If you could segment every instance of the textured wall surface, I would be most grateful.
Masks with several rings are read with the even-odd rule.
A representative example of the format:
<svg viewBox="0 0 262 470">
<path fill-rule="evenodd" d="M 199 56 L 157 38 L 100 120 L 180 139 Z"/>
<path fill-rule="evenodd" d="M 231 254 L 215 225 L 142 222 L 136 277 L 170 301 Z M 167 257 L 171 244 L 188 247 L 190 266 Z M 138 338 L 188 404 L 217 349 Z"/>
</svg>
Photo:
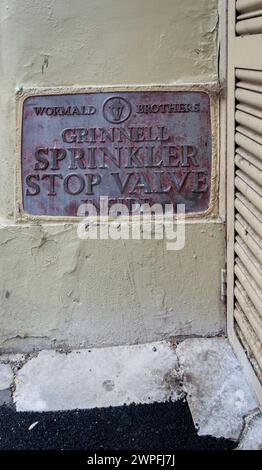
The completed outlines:
<svg viewBox="0 0 262 470">
<path fill-rule="evenodd" d="M 74 347 L 148 341 L 179 334 L 215 334 L 224 328 L 224 308 L 220 301 L 220 270 L 224 264 L 224 226 L 210 220 L 186 225 L 186 247 L 181 252 L 166 252 L 164 241 L 79 241 L 74 226 L 55 223 L 18 225 L 14 223 L 16 140 L 16 115 L 15 92 L 18 88 L 50 86 L 162 85 L 209 82 L 217 80 L 217 33 L 218 21 L 216 0 L 86 0 L 2 0 L 0 6 L 0 87 L 0 142 L 1 171 L 0 176 L 0 260 L 1 272 L 0 345 L 5 349 L 26 350 L 63 344 Z"/>
<path fill-rule="evenodd" d="M 223 259 L 224 243 L 222 226 L 218 224 L 191 224 L 186 232 L 186 248 L 178 252 L 166 251 L 165 243 L 161 240 L 129 241 L 92 240 L 80 241 L 74 228 L 61 226 L 23 227 L 11 226 L 0 231 L 1 256 L 0 265 L 5 280 L 1 283 L 1 325 L 2 345 L 6 348 L 15 348 L 17 344 L 23 349 L 60 344 L 78 345 L 82 346 L 141 342 L 160 339 L 173 335 L 205 334 L 219 332 L 223 326 L 223 319 L 219 297 L 220 264 Z"/>
</svg>

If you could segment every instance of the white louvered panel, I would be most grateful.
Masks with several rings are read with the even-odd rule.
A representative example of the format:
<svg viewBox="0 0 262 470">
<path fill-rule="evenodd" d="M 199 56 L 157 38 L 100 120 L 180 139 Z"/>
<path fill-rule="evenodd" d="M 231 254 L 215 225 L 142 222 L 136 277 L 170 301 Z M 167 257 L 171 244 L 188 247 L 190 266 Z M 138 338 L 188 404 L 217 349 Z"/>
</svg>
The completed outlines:
<svg viewBox="0 0 262 470">
<path fill-rule="evenodd" d="M 234 315 L 237 323 L 244 336 L 245 337 L 250 348 L 257 363 L 258 368 L 261 372 L 262 370 L 262 362 L 261 357 L 262 359 L 261 350 L 261 343 L 260 341 L 254 332 L 254 331 L 245 314 L 241 309 L 237 302 L 236 301 L 236 306 Z"/>
<path fill-rule="evenodd" d="M 262 147 L 253 140 L 246 136 L 242 134 L 237 132 L 236 135 L 235 140 L 238 145 L 244 150 L 247 152 L 251 153 L 254 157 L 258 159 L 262 162 Z"/>
<path fill-rule="evenodd" d="M 248 14 L 257 10 L 262 9 L 262 0 L 237 0 L 236 3 L 236 7 L 238 14 Z"/>
<path fill-rule="evenodd" d="M 260 238 L 241 216 L 240 214 L 236 214 L 235 230 L 245 243 L 262 265 L 262 243 Z"/>
<path fill-rule="evenodd" d="M 262 195 L 260 187 L 254 182 L 251 183 L 252 180 L 242 172 L 239 170 L 237 170 L 236 173 L 235 185 L 238 190 L 245 196 L 250 203 L 254 204 L 255 208 L 259 210 L 261 201 L 261 195 Z"/>
<path fill-rule="evenodd" d="M 235 298 L 234 315 L 234 327 L 238 338 L 243 347 L 257 377 L 261 382 L 262 376 L 262 71 L 236 69 L 236 106 L 235 119 L 236 123 L 235 144 L 235 171 L 234 175 L 235 193 L 235 271 L 234 294 Z M 243 16 L 255 13 L 253 7 L 260 3 L 243 1 L 237 3 L 238 12 Z"/>
<path fill-rule="evenodd" d="M 250 130 L 254 132 L 261 132 L 262 135 L 262 119 L 246 112 L 241 110 L 237 110 L 236 115 L 236 122 L 241 125 L 240 127 L 244 126 L 248 128 Z M 240 128 L 236 130 L 240 131 L 242 129 Z"/>
<path fill-rule="evenodd" d="M 262 94 L 258 92 L 252 91 L 249 89 L 247 84 L 245 89 L 244 86 L 245 86 L 244 82 L 241 82 L 242 86 L 238 87 L 236 91 L 236 99 L 242 103 L 248 105 L 252 107 L 254 107 L 254 113 L 256 109 L 257 108 L 261 110 L 262 110 Z"/>
<path fill-rule="evenodd" d="M 262 0 L 237 0 L 236 5 L 236 32 L 238 35 L 257 34 L 262 33 Z"/>
<path fill-rule="evenodd" d="M 245 268 L 241 261 L 237 257 L 235 265 L 235 273 L 236 277 L 239 281 L 241 286 L 241 288 L 248 296 L 248 297 L 254 306 L 256 310 L 258 315 L 260 315 L 260 313 L 262 306 L 262 291 L 261 291 L 255 287 L 252 278 L 248 272 Z"/>
<path fill-rule="evenodd" d="M 243 290 L 241 284 L 237 281 L 236 280 L 235 295 L 235 296 L 238 302 L 246 317 L 249 321 L 253 328 L 258 334 L 258 338 L 262 336 L 262 318 L 254 307 L 246 292 L 244 291 Z M 260 360 L 259 363 L 261 362 Z"/>
<path fill-rule="evenodd" d="M 248 201 L 241 193 L 237 193 L 236 195 L 235 206 L 236 209 L 249 224 L 254 231 L 262 238 L 262 223 L 260 219 L 260 215 L 256 209 Z"/>
<path fill-rule="evenodd" d="M 236 77 L 239 81 L 238 84 L 239 87 L 239 82 L 245 82 L 250 85 L 254 84 L 259 86 L 260 84 L 262 87 L 262 73 L 261 71 L 245 69 L 236 69 Z"/>
<path fill-rule="evenodd" d="M 240 238 L 241 237 L 237 237 L 237 240 L 235 246 L 235 251 L 237 255 L 243 264 L 247 269 L 250 275 L 253 280 L 257 285 L 256 287 L 261 290 L 262 288 L 262 270 L 260 270 L 260 267 L 256 259 L 252 254 L 245 244 Z"/>
<path fill-rule="evenodd" d="M 257 364 L 256 360 L 254 358 L 253 354 L 247 341 L 241 330 L 238 326 L 237 323 L 235 329 L 237 335 L 245 349 L 248 359 L 252 366 L 257 378 L 258 378 L 259 382 L 262 383 L 262 372 L 258 365 Z"/>
<path fill-rule="evenodd" d="M 259 170 L 259 166 L 254 164 L 253 163 L 251 159 L 252 158 L 250 155 L 249 159 L 243 158 L 243 153 L 239 153 L 241 152 L 241 150 L 237 150 L 235 158 L 235 163 L 238 168 L 243 171 L 243 173 L 249 176 L 253 181 L 259 183 L 257 184 L 262 185 L 262 171 L 260 171 Z M 262 162 L 260 162 L 261 166 L 261 170 L 262 170 Z"/>
</svg>

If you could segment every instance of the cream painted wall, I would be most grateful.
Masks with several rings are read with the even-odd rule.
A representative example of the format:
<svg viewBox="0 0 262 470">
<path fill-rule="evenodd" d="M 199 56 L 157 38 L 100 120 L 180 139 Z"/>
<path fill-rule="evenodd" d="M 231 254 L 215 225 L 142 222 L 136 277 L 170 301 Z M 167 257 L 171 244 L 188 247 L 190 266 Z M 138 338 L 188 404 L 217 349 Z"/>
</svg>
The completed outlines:
<svg viewBox="0 0 262 470">
<path fill-rule="evenodd" d="M 217 81 L 217 40 L 218 18 L 216 0 L 47 0 L 2 0 L 0 4 L 0 109 L 0 157 L 1 161 L 0 184 L 0 258 L 1 274 L 0 345 L 5 350 L 29 350 L 60 345 L 73 347 L 141 342 L 177 335 L 213 335 L 224 329 L 224 307 L 220 300 L 220 270 L 224 264 L 224 225 L 213 219 L 188 224 L 186 231 L 186 246 L 181 252 L 167 252 L 164 241 L 124 242 L 108 241 L 80 241 L 77 237 L 76 226 L 50 223 L 34 225 L 29 223 L 21 225 L 14 223 L 16 140 L 16 118 L 15 91 L 20 88 L 48 86 L 168 85 Z"/>
</svg>

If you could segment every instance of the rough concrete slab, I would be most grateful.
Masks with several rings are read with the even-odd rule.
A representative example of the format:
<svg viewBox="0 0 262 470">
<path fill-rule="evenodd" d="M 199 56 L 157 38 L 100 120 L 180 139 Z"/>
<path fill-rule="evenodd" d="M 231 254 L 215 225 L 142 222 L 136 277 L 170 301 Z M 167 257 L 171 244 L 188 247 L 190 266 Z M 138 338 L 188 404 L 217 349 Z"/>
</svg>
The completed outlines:
<svg viewBox="0 0 262 470">
<path fill-rule="evenodd" d="M 174 388 L 174 371 L 177 367 L 177 359 L 174 349 L 166 342 L 159 343 L 75 351 L 65 354 L 49 350 L 41 351 L 38 356 L 28 361 L 18 372 L 16 380 L 15 402 L 18 411 L 38 411 L 80 409 L 88 409 L 98 407 L 118 406 L 133 403 L 141 403 L 164 402 L 170 398 L 175 400 L 178 394 Z"/>
<path fill-rule="evenodd" d="M 243 433 L 237 450 L 262 450 L 262 413 L 257 413 L 256 415 L 251 417 L 247 419 L 245 428 Z"/>
<path fill-rule="evenodd" d="M 12 394 L 10 389 L 5 389 L 7 390 L 1 390 L 0 393 L 0 406 L 12 404 Z"/>
<path fill-rule="evenodd" d="M 9 388 L 11 385 L 13 381 L 13 373 L 11 368 L 9 364 L 6 364 L 0 363 L 0 389 L 1 391 Z"/>
<path fill-rule="evenodd" d="M 238 440 L 243 427 L 243 418 L 257 408 L 258 404 L 254 395 L 247 383 L 242 370 L 227 340 L 223 338 L 196 338 L 186 340 L 177 346 L 177 352 L 178 359 L 184 374 L 183 377 L 184 389 L 187 394 L 188 403 L 199 435 L 211 435 L 217 437 L 223 437 Z"/>
<path fill-rule="evenodd" d="M 4 353 L 6 354 L 1 354 L 0 358 L 1 360 L 1 362 L 18 363 L 23 362 L 26 360 L 26 355 L 21 353 Z"/>
</svg>

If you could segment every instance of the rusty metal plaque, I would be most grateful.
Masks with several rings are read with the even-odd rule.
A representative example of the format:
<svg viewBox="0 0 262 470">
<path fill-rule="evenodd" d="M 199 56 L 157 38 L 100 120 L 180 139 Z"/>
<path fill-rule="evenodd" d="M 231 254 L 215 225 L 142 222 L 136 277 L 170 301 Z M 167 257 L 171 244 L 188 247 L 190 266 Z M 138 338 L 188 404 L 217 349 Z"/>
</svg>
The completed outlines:
<svg viewBox="0 0 262 470">
<path fill-rule="evenodd" d="M 100 196 L 107 196 L 109 204 L 124 203 L 130 209 L 133 204 L 173 204 L 175 210 L 177 204 L 185 204 L 186 213 L 205 212 L 209 206 L 211 187 L 212 150 L 210 104 L 209 95 L 200 91 L 153 92 L 103 92 L 38 96 L 29 97 L 24 101 L 23 110 L 22 148 L 21 162 L 22 174 L 23 209 L 27 214 L 53 216 L 77 216 L 79 205 L 92 202 L 99 209 Z"/>
</svg>

